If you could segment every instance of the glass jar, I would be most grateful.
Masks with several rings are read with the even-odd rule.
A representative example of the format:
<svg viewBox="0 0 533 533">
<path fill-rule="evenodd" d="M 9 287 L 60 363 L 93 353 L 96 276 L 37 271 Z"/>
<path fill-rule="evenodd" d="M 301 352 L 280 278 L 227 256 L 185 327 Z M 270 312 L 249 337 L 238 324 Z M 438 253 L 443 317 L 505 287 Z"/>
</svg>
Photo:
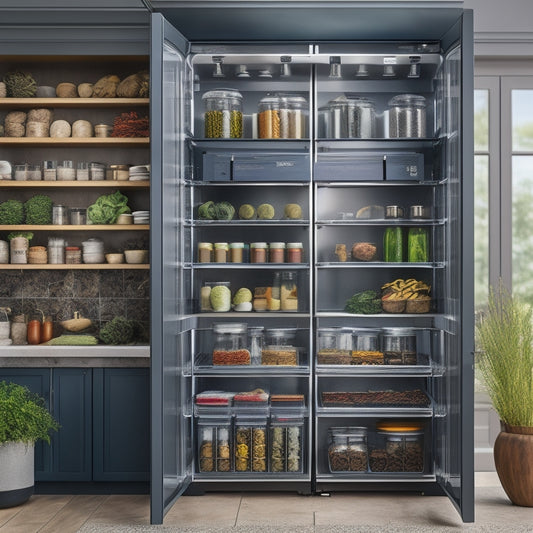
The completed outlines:
<svg viewBox="0 0 533 533">
<path fill-rule="evenodd" d="M 217 243 L 214 243 L 214 257 L 216 263 L 224 263 L 228 262 L 229 247 L 227 242 L 221 242 Z"/>
<path fill-rule="evenodd" d="M 336 139 L 348 138 L 348 122 L 347 118 L 348 106 L 346 99 L 343 95 L 337 99 L 333 100 L 328 103 L 329 115 L 329 119 L 331 138 Z"/>
<path fill-rule="evenodd" d="M 198 263 L 208 263 L 213 262 L 213 244 L 206 242 L 198 242 Z"/>
<path fill-rule="evenodd" d="M 268 139 L 281 138 L 280 109 L 280 96 L 269 94 L 260 100 L 258 111 L 258 137 L 261 139 Z"/>
<path fill-rule="evenodd" d="M 383 256 L 385 262 L 402 262 L 404 257 L 403 234 L 402 228 L 398 226 L 394 226 L 385 228 L 383 240 Z"/>
<path fill-rule="evenodd" d="M 75 246 L 70 246 L 72 247 L 67 246 L 66 248 L 65 246 L 65 263 L 68 264 L 81 264 L 81 250 L 80 248 Z"/>
<path fill-rule="evenodd" d="M 243 263 L 243 259 L 244 243 L 242 242 L 235 242 L 229 244 L 230 262 L 235 263 Z"/>
<path fill-rule="evenodd" d="M 250 263 L 267 263 L 267 250 L 268 246 L 266 242 L 254 242 L 250 244 Z"/>
<path fill-rule="evenodd" d="M 249 327 L 248 330 L 249 344 L 249 348 L 251 356 L 251 365 L 261 365 L 261 354 L 263 346 L 264 327 L 260 326 L 258 327 Z"/>
<path fill-rule="evenodd" d="M 347 138 L 373 138 L 375 135 L 375 106 L 373 101 L 367 98 L 354 96 L 347 98 Z"/>
<path fill-rule="evenodd" d="M 50 161 L 43 161 L 42 163 L 43 173 L 43 177 L 44 181 L 56 181 L 57 177 L 57 161 L 53 161 L 49 160 Z"/>
<path fill-rule="evenodd" d="M 269 444 L 270 446 L 270 463 L 272 472 L 290 472 L 294 473 L 303 471 L 303 441 L 304 419 L 289 413 L 279 413 L 281 414 L 271 415 Z"/>
<path fill-rule="evenodd" d="M 230 281 L 216 281 L 214 282 L 206 282 L 200 290 L 200 308 L 201 312 L 208 312 L 212 311 L 217 312 L 228 312 L 231 308 L 231 298 Z M 216 289 L 215 293 L 212 289 Z M 220 289 L 217 287 L 224 287 Z"/>
<path fill-rule="evenodd" d="M 269 246 L 269 263 L 284 263 L 285 249 L 286 246 L 284 242 L 272 242 Z"/>
<path fill-rule="evenodd" d="M 129 180 L 129 166 L 120 164 L 112 164 L 107 167 L 105 174 L 105 179 L 115 181 L 125 181 Z"/>
<path fill-rule="evenodd" d="M 322 328 L 318 330 L 317 353 L 317 358 L 318 364 L 335 365 L 350 365 L 352 356 L 352 330 L 349 328 Z"/>
<path fill-rule="evenodd" d="M 14 165 L 14 179 L 17 181 L 25 181 L 29 179 L 28 174 L 30 165 L 26 163 L 22 163 L 24 164 L 20 164 Z"/>
<path fill-rule="evenodd" d="M 408 258 L 408 262 L 425 263 L 429 261 L 429 237 L 427 228 L 417 227 L 410 227 L 408 231 L 407 246 Z"/>
<path fill-rule="evenodd" d="M 89 179 L 89 163 L 87 162 L 78 162 L 77 165 L 76 176 L 76 180 L 81 181 L 88 181 Z"/>
<path fill-rule="evenodd" d="M 90 180 L 95 181 L 101 181 L 105 179 L 105 174 L 106 170 L 105 168 L 105 164 L 96 162 L 91 162 L 89 165 L 89 176 Z"/>
<path fill-rule="evenodd" d="M 298 349 L 295 345 L 297 328 L 274 328 L 265 330 L 265 339 L 261 357 L 261 364 L 265 365 L 298 366 Z"/>
<path fill-rule="evenodd" d="M 57 169 L 57 181 L 71 181 L 75 180 L 76 176 L 76 170 L 74 167 L 74 162 L 70 160 L 64 160 L 58 164 Z"/>
<path fill-rule="evenodd" d="M 86 223 L 86 218 L 87 208 L 82 208 L 74 207 L 70 209 L 70 224 L 75 225 L 85 225 Z"/>
<path fill-rule="evenodd" d="M 299 242 L 292 242 L 287 244 L 287 263 L 301 263 L 303 254 L 303 243 Z"/>
<path fill-rule="evenodd" d="M 297 274 L 296 272 L 283 272 L 281 280 L 281 292 L 280 296 L 281 302 L 281 311 L 288 312 L 298 312 L 298 297 Z"/>
<path fill-rule="evenodd" d="M 358 329 L 353 332 L 354 337 L 353 341 L 352 364 L 361 365 L 383 365 L 384 361 L 383 352 L 380 348 L 379 330 L 369 329 Z"/>
<path fill-rule="evenodd" d="M 368 468 L 367 427 L 333 427 L 328 429 L 328 454 L 329 468 L 332 473 L 341 472 L 366 472 Z"/>
<path fill-rule="evenodd" d="M 385 206 L 385 218 L 388 219 L 398 219 L 403 217 L 404 215 L 404 210 L 402 207 L 395 205 L 389 205 Z"/>
<path fill-rule="evenodd" d="M 214 343 L 213 350 L 213 365 L 250 365 L 251 359 L 251 355 L 248 349 L 247 329 L 247 325 L 243 323 L 220 323 L 213 326 Z"/>
<path fill-rule="evenodd" d="M 52 223 L 58 225 L 63 225 L 68 224 L 68 208 L 63 205 L 53 205 L 52 210 Z"/>
<path fill-rule="evenodd" d="M 290 138 L 295 139 L 301 139 L 305 137 L 307 108 L 307 102 L 305 98 L 297 95 L 281 94 L 279 98 L 280 134 L 280 138 L 286 139 Z"/>
<path fill-rule="evenodd" d="M 0 240 L 0 264 L 5 264 L 9 263 L 9 245 L 8 241 Z"/>
<path fill-rule="evenodd" d="M 205 138 L 241 138 L 243 131 L 242 96 L 238 91 L 231 89 L 216 89 L 218 90 L 208 91 L 202 97 L 205 108 L 204 118 L 205 134 Z"/>
<path fill-rule="evenodd" d="M 384 362 L 388 365 L 417 365 L 417 346 L 416 331 L 411 328 L 387 328 L 383 330 L 382 336 L 384 355 Z"/>
<path fill-rule="evenodd" d="M 48 262 L 51 264 L 65 264 L 65 240 L 61 238 L 48 238 Z"/>
<path fill-rule="evenodd" d="M 266 307 L 267 311 L 274 312 L 279 311 L 281 307 L 281 273 L 277 271 L 274 275 L 272 287 L 270 289 L 270 293 L 267 288 L 266 297 Z"/>
<path fill-rule="evenodd" d="M 27 179 L 31 181 L 40 181 L 42 178 L 41 166 L 39 165 L 28 165 Z"/>
<path fill-rule="evenodd" d="M 389 109 L 389 138 L 422 138 L 426 136 L 426 101 L 423 96 L 410 94 L 404 94 L 393 97 L 388 103 Z"/>
</svg>

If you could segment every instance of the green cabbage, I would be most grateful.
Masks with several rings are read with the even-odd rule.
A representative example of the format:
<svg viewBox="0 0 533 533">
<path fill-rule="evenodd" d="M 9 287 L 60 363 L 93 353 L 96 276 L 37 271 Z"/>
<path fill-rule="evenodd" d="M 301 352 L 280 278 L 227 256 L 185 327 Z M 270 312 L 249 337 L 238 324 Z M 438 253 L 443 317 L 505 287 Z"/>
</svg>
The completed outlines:
<svg viewBox="0 0 533 533">
<path fill-rule="evenodd" d="M 240 288 L 236 293 L 233 298 L 233 305 L 238 305 L 245 302 L 251 302 L 253 297 L 252 292 L 247 288 Z"/>
<path fill-rule="evenodd" d="M 88 215 L 93 224 L 114 224 L 120 214 L 131 213 L 131 209 L 127 206 L 128 198 L 117 190 L 115 193 L 100 196 L 93 205 L 89 206 L 88 211 Z"/>
<path fill-rule="evenodd" d="M 198 211 L 198 215 L 199 219 L 212 220 L 216 219 L 216 214 L 215 205 L 213 201 L 209 201 L 199 206 Z"/>
<path fill-rule="evenodd" d="M 215 204 L 216 216 L 217 220 L 229 220 L 233 219 L 235 213 L 235 209 L 228 201 L 224 201 Z"/>
</svg>

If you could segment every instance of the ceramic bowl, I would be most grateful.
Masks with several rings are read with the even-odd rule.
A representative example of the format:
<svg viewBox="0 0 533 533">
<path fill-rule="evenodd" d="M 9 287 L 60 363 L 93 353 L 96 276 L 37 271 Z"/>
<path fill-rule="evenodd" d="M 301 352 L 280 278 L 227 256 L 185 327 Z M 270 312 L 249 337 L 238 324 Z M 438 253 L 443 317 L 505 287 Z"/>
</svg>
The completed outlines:
<svg viewBox="0 0 533 533">
<path fill-rule="evenodd" d="M 133 220 L 133 215 L 129 214 L 120 214 L 117 219 L 116 224 L 122 224 L 120 225 L 127 224 L 132 224 Z"/>
<path fill-rule="evenodd" d="M 147 263 L 148 259 L 148 250 L 125 250 L 124 252 L 126 263 L 133 264 L 142 264 Z"/>
<path fill-rule="evenodd" d="M 124 262 L 124 254 L 122 253 L 109 253 L 104 255 L 106 259 L 109 264 L 120 264 Z"/>
</svg>

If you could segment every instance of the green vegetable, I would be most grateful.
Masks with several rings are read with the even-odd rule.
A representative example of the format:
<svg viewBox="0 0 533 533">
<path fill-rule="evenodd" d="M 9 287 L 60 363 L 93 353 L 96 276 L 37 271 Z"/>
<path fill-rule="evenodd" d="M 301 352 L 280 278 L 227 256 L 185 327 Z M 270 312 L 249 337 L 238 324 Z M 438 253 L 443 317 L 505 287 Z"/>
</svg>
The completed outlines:
<svg viewBox="0 0 533 533">
<path fill-rule="evenodd" d="M 15 97 L 20 98 L 33 97 L 36 93 L 37 84 L 31 73 L 18 72 L 9 72 L 4 76 L 3 80 L 6 85 L 7 95 L 9 97 Z"/>
<path fill-rule="evenodd" d="M 403 231 L 400 226 L 386 228 L 384 235 L 384 243 L 383 247 L 384 259 L 385 262 L 403 262 Z"/>
<path fill-rule="evenodd" d="M 230 310 L 231 306 L 231 292 L 229 288 L 223 285 L 219 285 L 212 288 L 209 296 L 211 305 L 214 311 L 219 312 L 225 312 Z"/>
<path fill-rule="evenodd" d="M 99 336 L 102 341 L 106 344 L 113 345 L 129 344 L 133 341 L 136 330 L 136 326 L 133 320 L 129 320 L 122 316 L 118 316 L 114 318 L 101 328 Z"/>
<path fill-rule="evenodd" d="M 18 225 L 24 223 L 24 207 L 23 203 L 17 200 L 8 200 L 0 204 L 0 225 Z"/>
<path fill-rule="evenodd" d="M 238 305 L 242 303 L 249 302 L 251 302 L 253 296 L 251 291 L 247 288 L 240 288 L 236 293 L 234 296 L 233 301 L 233 305 Z"/>
<path fill-rule="evenodd" d="M 19 237 L 23 237 L 27 239 L 29 241 L 33 238 L 34 234 L 33 232 L 10 232 L 7 237 L 9 241 L 14 238 Z"/>
<path fill-rule="evenodd" d="M 240 206 L 238 214 L 240 219 L 248 220 L 252 219 L 255 215 L 255 210 L 253 206 L 249 204 L 244 204 Z"/>
<path fill-rule="evenodd" d="M 60 345 L 68 346 L 79 345 L 94 345 L 98 344 L 97 338 L 91 335 L 61 335 L 41 344 L 42 345 L 51 345 L 55 346 Z"/>
<path fill-rule="evenodd" d="M 429 260 L 428 245 L 428 234 L 426 228 L 409 228 L 408 235 L 408 262 L 426 262 Z"/>
<path fill-rule="evenodd" d="M 26 224 L 36 224 L 43 225 L 52 223 L 52 208 L 53 202 L 51 198 L 45 195 L 36 195 L 25 202 L 24 207 L 26 215 Z"/>
<path fill-rule="evenodd" d="M 259 219 L 273 219 L 275 215 L 275 211 L 273 206 L 269 204 L 262 204 L 258 207 L 257 211 L 257 215 Z"/>
<path fill-rule="evenodd" d="M 216 214 L 215 205 L 213 201 L 209 201 L 199 206 L 198 211 L 198 215 L 199 219 L 212 220 L 216 219 Z"/>
<path fill-rule="evenodd" d="M 373 290 L 367 290 L 353 295 L 352 297 L 347 300 L 345 307 L 345 312 L 356 314 L 376 314 L 382 312 L 380 298 L 377 292 Z"/>
<path fill-rule="evenodd" d="M 302 217 L 302 209 L 300 205 L 298 204 L 293 203 L 289 204 L 286 204 L 284 210 L 284 216 L 288 219 L 301 219 Z"/>
<path fill-rule="evenodd" d="M 120 214 L 131 213 L 131 209 L 127 206 L 128 198 L 117 190 L 115 193 L 100 196 L 93 205 L 89 206 L 88 211 L 89 219 L 95 224 L 114 224 Z"/>
<path fill-rule="evenodd" d="M 215 204 L 216 220 L 231 220 L 235 213 L 235 208 L 228 202 L 224 201 Z"/>
</svg>

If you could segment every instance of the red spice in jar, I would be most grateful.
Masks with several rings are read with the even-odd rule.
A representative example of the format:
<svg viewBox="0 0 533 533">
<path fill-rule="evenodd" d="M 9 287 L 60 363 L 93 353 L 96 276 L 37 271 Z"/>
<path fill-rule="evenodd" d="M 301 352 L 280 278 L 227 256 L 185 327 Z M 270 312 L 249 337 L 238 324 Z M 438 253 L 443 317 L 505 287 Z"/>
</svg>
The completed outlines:
<svg viewBox="0 0 533 533">
<path fill-rule="evenodd" d="M 274 242 L 270 243 L 269 258 L 269 263 L 283 263 L 285 259 L 285 243 L 281 242 Z"/>
<path fill-rule="evenodd" d="M 241 349 L 237 350 L 213 350 L 213 365 L 250 365 L 251 356 L 249 351 L 245 349 Z"/>
<path fill-rule="evenodd" d="M 303 246 L 301 242 L 297 242 L 295 243 L 287 243 L 287 263 L 302 263 Z"/>
</svg>

